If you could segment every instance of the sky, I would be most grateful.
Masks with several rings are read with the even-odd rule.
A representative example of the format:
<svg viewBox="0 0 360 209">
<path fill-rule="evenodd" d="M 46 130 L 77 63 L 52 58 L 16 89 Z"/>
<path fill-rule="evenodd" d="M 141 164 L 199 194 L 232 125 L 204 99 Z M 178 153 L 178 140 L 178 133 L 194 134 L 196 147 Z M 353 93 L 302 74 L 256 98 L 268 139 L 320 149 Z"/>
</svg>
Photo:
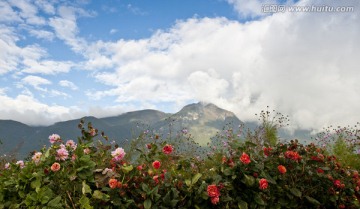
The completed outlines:
<svg viewBox="0 0 360 209">
<path fill-rule="evenodd" d="M 268 107 L 289 116 L 292 128 L 320 129 L 329 125 L 355 125 L 360 119 L 360 0 L 201 0 L 70 0 L 0 0 L 0 119 L 11 119 L 30 125 L 49 125 L 59 121 L 75 119 L 85 116 L 105 117 L 143 109 L 155 109 L 174 114 L 185 105 L 201 101 L 211 103 L 233 112 L 243 121 L 257 121 L 255 114 Z"/>
</svg>

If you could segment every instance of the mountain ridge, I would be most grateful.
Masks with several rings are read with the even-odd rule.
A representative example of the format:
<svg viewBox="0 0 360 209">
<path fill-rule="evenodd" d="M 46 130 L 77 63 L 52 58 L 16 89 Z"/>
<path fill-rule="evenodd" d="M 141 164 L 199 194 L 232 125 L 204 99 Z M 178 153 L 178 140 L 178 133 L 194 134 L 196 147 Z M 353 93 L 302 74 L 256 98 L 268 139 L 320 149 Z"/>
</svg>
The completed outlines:
<svg viewBox="0 0 360 209">
<path fill-rule="evenodd" d="M 165 138 L 170 124 L 174 133 L 183 129 L 187 129 L 196 142 L 201 145 L 205 145 L 229 123 L 236 127 L 243 123 L 235 114 L 227 110 L 221 108 L 211 103 L 206 103 L 200 102 L 198 103 L 188 104 L 175 113 L 167 113 L 157 110 L 149 109 L 127 112 L 114 116 L 99 118 L 91 116 L 65 121 L 61 121 L 49 126 L 30 126 L 20 122 L 12 120 L 0 120 L 0 139 L 3 143 L 0 149 L 0 153 L 9 154 L 17 151 L 21 157 L 32 151 L 41 149 L 45 145 L 49 146 L 48 136 L 54 133 L 59 134 L 63 140 L 71 139 L 76 140 L 81 134 L 78 125 L 82 118 L 87 125 L 88 121 L 96 128 L 107 135 L 111 141 L 116 141 L 119 145 L 123 145 L 127 143 L 129 139 L 136 137 L 145 129 L 150 128 L 159 132 L 163 132 Z M 248 123 L 249 127 L 255 127 L 255 123 Z"/>
</svg>

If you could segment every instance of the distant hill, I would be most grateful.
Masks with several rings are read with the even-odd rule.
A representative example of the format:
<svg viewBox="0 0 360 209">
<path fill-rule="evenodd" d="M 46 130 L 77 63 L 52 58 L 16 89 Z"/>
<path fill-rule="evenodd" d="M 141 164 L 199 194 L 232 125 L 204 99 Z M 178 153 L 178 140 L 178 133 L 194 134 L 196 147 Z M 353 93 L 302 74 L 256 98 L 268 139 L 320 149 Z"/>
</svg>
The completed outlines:
<svg viewBox="0 0 360 209">
<path fill-rule="evenodd" d="M 165 135 L 170 133 L 170 127 L 173 134 L 183 129 L 187 129 L 197 143 L 204 146 L 213 137 L 224 128 L 226 124 L 231 124 L 235 127 L 239 126 L 242 122 L 231 112 L 220 108 L 210 103 L 209 104 L 200 102 L 195 104 L 190 104 L 184 107 L 178 112 L 174 114 L 170 114 L 155 110 L 144 110 L 129 112 L 116 116 L 103 118 L 87 117 L 83 118 L 86 124 L 90 122 L 100 131 L 104 131 L 111 141 L 115 140 L 118 144 L 122 145 L 132 138 L 137 136 L 143 131 L 148 128 L 155 130 Z M 8 120 L 0 120 L 0 139 L 3 144 L 1 145 L 0 152 L 5 154 L 18 153 L 19 158 L 27 156 L 29 152 L 41 149 L 42 146 L 49 145 L 48 136 L 54 133 L 59 134 L 64 140 L 71 139 L 76 140 L 81 134 L 78 128 L 80 119 L 59 122 L 49 126 L 39 127 L 33 127 L 16 121 Z M 245 123 L 245 125 L 251 129 L 257 126 L 255 123 Z M 306 136 L 309 132 L 298 130 L 297 134 Z M 284 132 L 279 133 L 284 137 L 294 137 Z"/>
</svg>

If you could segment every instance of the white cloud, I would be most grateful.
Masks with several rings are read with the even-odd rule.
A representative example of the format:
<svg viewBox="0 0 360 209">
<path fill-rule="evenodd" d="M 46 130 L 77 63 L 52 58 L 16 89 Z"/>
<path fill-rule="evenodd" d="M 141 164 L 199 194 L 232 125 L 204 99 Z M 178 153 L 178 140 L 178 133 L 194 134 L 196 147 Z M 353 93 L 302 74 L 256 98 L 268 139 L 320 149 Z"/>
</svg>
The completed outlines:
<svg viewBox="0 0 360 209">
<path fill-rule="evenodd" d="M 48 91 L 49 96 L 52 97 L 63 97 L 64 99 L 71 98 L 71 95 L 67 94 L 67 93 L 52 89 L 53 90 Z"/>
<path fill-rule="evenodd" d="M 16 22 L 20 22 L 22 21 L 17 12 L 14 11 L 9 3 L 5 1 L 0 1 L 0 22 L 9 23 Z"/>
<path fill-rule="evenodd" d="M 0 109 L 0 119 L 10 119 L 22 122 L 31 125 L 48 125 L 57 121 L 72 118 L 72 109 L 66 107 L 55 105 L 47 105 L 40 102 L 31 96 L 25 95 L 19 95 L 15 98 L 8 97 L 7 95 L 0 95 L 0 99 L 2 102 Z"/>
<path fill-rule="evenodd" d="M 20 14 L 19 12 L 21 18 L 25 19 L 26 23 L 31 24 L 38 25 L 42 25 L 46 24 L 46 20 L 43 18 L 37 15 L 38 10 L 37 7 L 32 4 L 28 1 L 24 0 L 9 0 L 9 2 L 11 5 L 20 9 Z"/>
<path fill-rule="evenodd" d="M 52 15 L 55 14 L 55 8 L 53 4 L 52 5 L 51 1 L 45 0 L 35 0 L 35 2 L 34 3 L 42 10 L 48 14 Z"/>
<path fill-rule="evenodd" d="M 261 8 L 265 5 L 273 5 L 278 4 L 278 1 L 276 0 L 227 0 L 228 3 L 233 5 L 235 10 L 239 13 L 240 16 L 246 18 L 250 17 L 251 18 L 268 15 L 268 14 L 263 12 Z"/>
<path fill-rule="evenodd" d="M 35 88 L 36 89 L 40 90 L 42 89 L 41 86 L 46 85 L 50 85 L 52 82 L 48 80 L 38 76 L 34 76 L 30 75 L 31 76 L 27 76 L 21 80 L 22 82 L 22 84 L 29 85 Z"/>
<path fill-rule="evenodd" d="M 54 104 L 50 105 L 44 103 L 36 99 L 30 94 L 20 94 L 14 98 L 10 97 L 4 93 L 2 93 L 0 88 L 0 98 L 1 102 L 0 111 L 0 120 L 5 120 L 9 119 L 14 120 L 30 125 L 38 126 L 39 125 L 50 125 L 56 122 L 70 120 L 74 119 L 78 119 L 82 117 L 91 115 L 99 118 L 104 117 L 117 115 L 121 113 L 136 109 L 136 107 L 122 106 L 123 105 L 115 106 L 89 106 L 87 110 L 76 106 L 72 106 L 68 107 L 63 106 Z"/>
<path fill-rule="evenodd" d="M 97 72 L 93 76 L 99 81 L 109 86 L 112 89 L 93 92 L 88 96 L 98 99 L 108 96 L 116 96 L 118 102 L 139 102 L 155 104 L 159 101 L 183 104 L 195 100 L 211 102 L 235 112 L 241 120 L 255 120 L 254 114 L 269 106 L 290 116 L 293 125 L 305 128 L 319 128 L 329 124 L 354 124 L 359 117 L 360 91 L 357 57 L 360 57 L 360 49 L 353 46 L 360 45 L 360 37 L 359 13 L 278 13 L 253 22 L 241 23 L 223 18 L 211 19 L 207 18 L 199 19 L 194 18 L 177 22 L 170 30 L 157 32 L 149 39 L 121 41 L 98 44 L 92 48 L 104 51 L 109 62 L 116 66 L 116 71 Z M 94 53 L 94 59 L 101 56 Z M 355 0 L 352 5 L 360 5 Z"/>
<path fill-rule="evenodd" d="M 54 30 L 56 37 L 62 40 L 76 52 L 84 56 L 86 60 L 77 66 L 93 70 L 92 74 L 95 80 L 109 87 L 85 92 L 92 99 L 114 98 L 123 106 L 99 107 L 89 107 L 83 111 L 76 107 L 66 107 L 55 105 L 46 105 L 35 99 L 33 95 L 27 88 L 16 98 L 7 97 L 4 89 L 0 90 L 0 96 L 5 105 L 0 110 L 0 117 L 9 117 L 13 114 L 16 119 L 24 117 L 23 121 L 30 121 L 30 116 L 40 120 L 35 123 L 48 123 L 55 120 L 75 118 L 82 114 L 105 115 L 132 108 L 129 104 L 137 104 L 136 109 L 156 106 L 162 103 L 174 106 L 176 110 L 186 103 L 196 100 L 211 102 L 234 112 L 243 120 L 254 120 L 254 114 L 268 106 L 289 115 L 293 125 L 305 128 L 318 128 L 330 124 L 354 124 L 359 117 L 360 89 L 358 67 L 360 29 L 358 11 L 350 13 L 292 13 L 286 12 L 263 16 L 260 5 L 276 1 L 261 1 L 228 0 L 241 17 L 259 19 L 245 23 L 223 18 L 192 18 L 180 21 L 167 30 L 159 30 L 149 38 L 137 40 L 120 40 L 113 42 L 96 41 L 91 43 L 80 37 L 76 18 L 96 15 L 94 13 L 68 6 L 59 6 L 55 12 L 54 4 L 47 5 L 42 1 L 36 1 L 39 8 L 49 14 L 58 14 L 49 18 L 49 25 Z M 17 41 L 22 38 L 13 27 L 0 25 L 0 75 L 15 71 L 18 76 L 36 73 L 50 75 L 69 72 L 76 65 L 72 62 L 47 60 L 47 51 L 38 45 L 18 46 Z M 16 12 L 4 2 L 0 2 L 0 10 L 9 17 L 0 17 L 0 21 L 15 22 L 23 21 L 31 25 L 43 24 L 42 19 L 37 19 L 38 8 L 30 6 L 24 1 L 12 2 L 13 6 L 19 8 Z M 72 97 L 66 93 L 43 87 L 50 85 L 51 81 L 38 76 L 29 75 L 21 80 L 22 85 L 30 85 L 48 96 Z M 35 36 L 52 40 L 53 36 L 45 31 L 31 32 Z M 57 84 L 74 90 L 78 88 L 72 82 L 64 80 Z M 346 1 L 346 4 L 359 7 L 359 1 Z M 296 3 L 312 5 L 317 2 L 309 0 Z M 327 4 L 340 4 L 345 1 L 332 1 Z M 21 19 L 15 18 L 17 13 L 21 14 Z M 31 105 L 25 107 L 26 102 Z"/>
<path fill-rule="evenodd" d="M 21 71 L 25 73 L 30 73 L 35 74 L 33 73 L 48 74 L 54 74 L 70 72 L 71 68 L 75 66 L 75 64 L 69 61 L 61 61 L 43 60 L 39 61 L 35 59 L 26 59 L 23 61 L 24 69 Z"/>
<path fill-rule="evenodd" d="M 59 84 L 60 86 L 69 88 L 73 90 L 77 90 L 78 88 L 73 82 L 66 80 L 62 80 L 58 82 L 60 83 Z"/>
<path fill-rule="evenodd" d="M 117 33 L 119 31 L 116 29 L 111 29 L 109 33 L 112 35 L 113 34 Z"/>
<path fill-rule="evenodd" d="M 128 10 L 135 15 L 140 15 L 142 16 L 147 14 L 148 13 L 144 11 L 138 7 L 131 5 L 133 4 L 128 4 L 127 7 Z"/>
<path fill-rule="evenodd" d="M 64 63 L 52 61 L 39 61 L 47 55 L 46 50 L 37 45 L 28 45 L 21 47 L 16 44 L 19 39 L 18 34 L 17 35 L 14 28 L 13 28 L 0 25 L 0 49 L 1 47 L 0 56 L 0 74 L 5 74 L 12 71 L 17 72 L 21 71 L 21 68 L 26 68 L 25 71 L 28 72 L 41 72 L 50 74 L 58 71 L 63 72 L 67 72 L 72 65 L 69 63 Z"/>
<path fill-rule="evenodd" d="M 78 31 L 79 33 L 76 20 L 78 12 L 79 13 L 84 13 L 84 15 L 87 15 L 87 13 L 81 9 L 77 9 L 73 7 L 60 6 L 58 10 L 60 16 L 56 16 L 49 19 L 49 24 L 55 31 L 56 36 L 70 46 L 71 46 L 74 51 L 80 53 L 80 52 L 84 52 L 85 46 L 87 45 L 85 40 L 77 37 Z"/>
<path fill-rule="evenodd" d="M 49 31 L 36 29 L 33 29 L 29 30 L 30 35 L 40 39 L 46 39 L 44 40 L 52 41 L 54 38 L 55 37 L 53 33 Z"/>
<path fill-rule="evenodd" d="M 7 89 L 5 88 L 0 88 L 0 95 L 4 95 L 6 93 Z"/>
</svg>

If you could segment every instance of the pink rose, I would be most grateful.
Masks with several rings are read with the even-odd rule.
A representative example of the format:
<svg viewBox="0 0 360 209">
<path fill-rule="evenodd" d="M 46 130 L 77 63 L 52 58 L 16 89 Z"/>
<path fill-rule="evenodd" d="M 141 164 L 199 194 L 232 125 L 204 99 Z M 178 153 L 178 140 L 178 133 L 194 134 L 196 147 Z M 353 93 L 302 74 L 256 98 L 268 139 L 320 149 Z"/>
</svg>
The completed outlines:
<svg viewBox="0 0 360 209">
<path fill-rule="evenodd" d="M 166 144 L 163 148 L 163 153 L 166 154 L 171 154 L 173 150 L 173 149 L 172 145 Z"/>
<path fill-rule="evenodd" d="M 59 171 L 61 167 L 59 163 L 56 162 L 52 164 L 54 165 L 51 166 L 51 170 L 54 172 L 55 172 Z"/>
</svg>

